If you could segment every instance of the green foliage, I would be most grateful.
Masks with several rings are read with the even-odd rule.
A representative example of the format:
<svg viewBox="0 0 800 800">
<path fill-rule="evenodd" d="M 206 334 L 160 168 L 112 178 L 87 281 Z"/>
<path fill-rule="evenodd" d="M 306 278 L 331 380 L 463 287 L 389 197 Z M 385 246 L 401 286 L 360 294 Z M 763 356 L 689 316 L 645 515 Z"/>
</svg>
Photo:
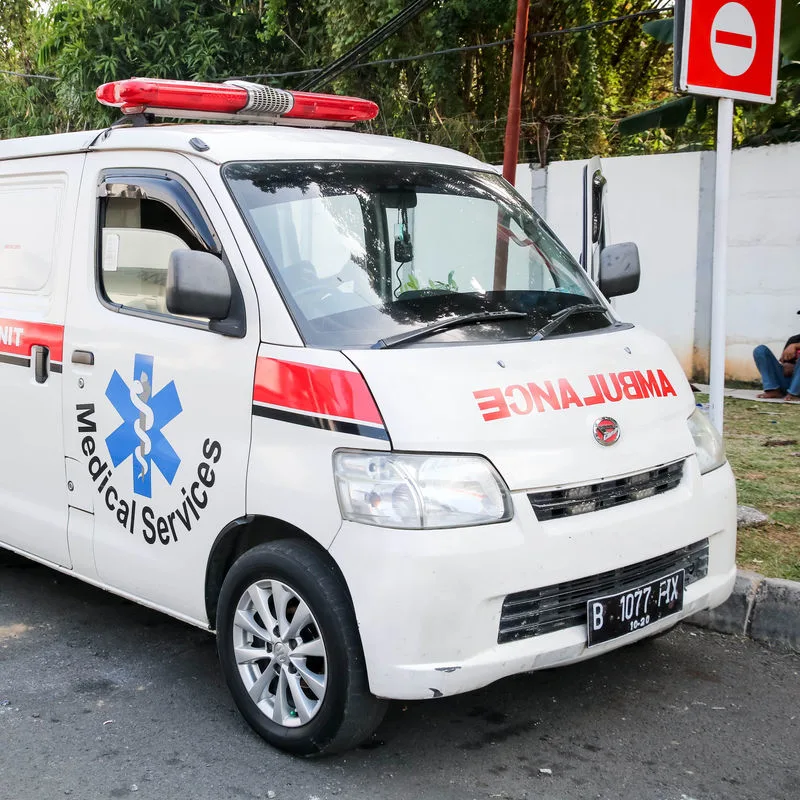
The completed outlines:
<svg viewBox="0 0 800 800">
<path fill-rule="evenodd" d="M 118 115 L 100 106 L 94 98 L 95 87 L 107 81 L 137 75 L 216 81 L 229 75 L 230 66 L 246 70 L 261 69 L 258 4 L 225 0 L 61 0 L 39 15 L 29 6 L 28 38 L 24 41 L 26 70 L 57 76 L 59 81 L 5 77 L 0 99 L 0 136 L 28 135 L 108 125 Z"/>
<path fill-rule="evenodd" d="M 626 118 L 620 121 L 619 130 L 622 135 L 629 135 L 643 132 L 651 128 L 676 128 L 685 124 L 694 104 L 694 97 L 682 97 L 666 103 L 653 110 L 649 110 Z"/>
<path fill-rule="evenodd" d="M 800 61 L 800 0 L 783 0 L 781 17 L 780 46 L 781 53 L 787 61 Z"/>
<path fill-rule="evenodd" d="M 780 33 L 781 64 L 778 75 L 779 80 L 776 105 L 748 105 L 737 110 L 737 123 L 734 129 L 734 144 L 759 145 L 800 140 L 800 0 L 785 0 L 782 7 Z M 705 147 L 711 144 L 711 127 L 706 122 L 710 99 L 700 96 L 686 96 L 640 112 L 621 120 L 618 129 L 622 136 L 637 136 L 634 147 L 641 146 L 641 135 L 651 131 L 660 131 L 660 136 L 652 138 L 668 139 L 670 144 L 692 148 Z M 674 40 L 674 18 L 648 22 L 641 26 L 644 32 L 662 42 L 671 44 Z"/>
<path fill-rule="evenodd" d="M 800 507 L 796 500 L 797 464 L 791 456 L 795 446 L 766 446 L 768 442 L 797 440 L 800 436 L 800 417 L 796 409 L 777 404 L 757 404 L 750 401 L 725 398 L 724 408 L 726 453 L 736 478 L 738 502 L 756 507 L 770 517 L 770 523 L 762 527 L 742 528 L 737 531 L 737 563 L 740 568 L 751 569 L 770 577 L 800 580 Z"/>
<path fill-rule="evenodd" d="M 458 292 L 458 285 L 454 278 L 454 271 L 450 271 L 448 274 L 448 278 L 446 282 L 429 279 L 429 288 L 436 289 L 442 289 L 454 292 Z"/>
<path fill-rule="evenodd" d="M 7 137 L 106 126 L 118 115 L 95 102 L 94 91 L 100 83 L 136 75 L 214 81 L 240 76 L 295 89 L 307 75 L 262 77 L 326 66 L 408 4 L 408 0 L 57 0 L 4 0 L 0 13 L 0 69 L 56 76 L 57 81 L 0 75 L 0 136 Z M 656 36 L 642 36 L 640 19 L 632 19 L 588 31 L 558 35 L 541 34 L 652 8 L 653 0 L 531 0 L 519 159 L 540 162 L 615 153 L 657 152 L 713 142 L 713 124 L 699 107 L 688 112 L 685 126 L 676 121 L 684 106 L 667 109 L 663 129 L 639 129 L 624 137 L 615 123 L 672 97 L 672 62 L 668 20 L 652 20 L 645 25 Z M 431 57 L 423 60 L 353 68 L 323 90 L 370 97 L 382 108 L 371 130 L 458 148 L 492 164 L 502 161 L 512 49 L 507 45 Z M 368 57 L 371 61 L 512 39 L 517 0 L 440 0 Z M 778 107 L 736 120 L 742 140 L 796 128 L 798 79 L 786 80 Z M 798 0 L 784 0 L 784 15 L 800 15 Z M 795 46 L 799 23 L 786 33 L 789 51 Z"/>
<path fill-rule="evenodd" d="M 666 19 L 660 19 L 647 22 L 642 25 L 642 30 L 649 35 L 661 42 L 667 44 L 674 44 L 674 21 L 671 17 Z"/>
<path fill-rule="evenodd" d="M 0 67 L 24 61 L 24 71 L 57 76 L 58 82 L 0 76 L 0 136 L 24 135 L 107 125 L 116 115 L 95 102 L 94 89 L 102 82 L 137 75 L 203 80 L 294 71 L 323 66 L 346 51 L 407 4 L 407 0 L 83 0 L 57 0 L 37 13 L 34 0 L 7 0 L 0 21 L 12 5 L 24 13 L 8 13 L 8 19 L 25 19 L 25 35 L 12 30 L 12 55 L 0 52 Z M 636 19 L 586 33 L 529 38 L 523 104 L 523 134 L 519 157 L 539 161 L 611 152 L 617 138 L 612 123 L 625 110 L 663 84 L 665 47 L 657 42 L 642 43 Z M 372 130 L 455 147 L 497 164 L 502 158 L 512 47 L 506 46 L 433 57 L 420 61 L 355 68 L 325 89 L 370 97 L 381 105 L 381 115 Z M 372 59 L 391 58 L 512 38 L 516 0 L 441 0 L 371 55 Z M 650 0 L 532 0 L 530 32 L 553 31 L 650 7 Z M 273 84 L 292 89 L 304 76 L 272 79 Z"/>
<path fill-rule="evenodd" d="M 458 284 L 454 277 L 455 271 L 449 271 L 447 282 L 429 279 L 427 288 L 437 290 L 447 290 L 453 292 L 458 292 Z M 401 292 L 412 291 L 418 291 L 422 289 L 422 286 L 417 275 L 412 272 L 401 286 Z"/>
</svg>

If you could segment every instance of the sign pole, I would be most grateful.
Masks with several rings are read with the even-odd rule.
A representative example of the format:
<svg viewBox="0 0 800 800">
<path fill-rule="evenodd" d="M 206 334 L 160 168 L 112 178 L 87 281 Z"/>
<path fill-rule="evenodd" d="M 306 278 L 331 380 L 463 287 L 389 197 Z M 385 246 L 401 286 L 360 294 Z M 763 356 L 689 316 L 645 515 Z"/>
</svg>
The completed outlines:
<svg viewBox="0 0 800 800">
<path fill-rule="evenodd" d="M 675 0 L 675 89 L 690 94 L 718 97 L 716 151 L 715 199 L 712 275 L 709 416 L 712 423 L 721 434 L 723 429 L 726 340 L 726 260 L 734 99 L 763 103 L 776 103 L 781 11 L 781 0 Z"/>
<path fill-rule="evenodd" d="M 713 250 L 711 323 L 709 416 L 712 423 L 721 434 L 723 429 L 724 390 L 726 343 L 726 310 L 727 244 L 731 157 L 733 128 L 733 99 L 721 97 L 718 102 L 716 150 L 714 225 Z"/>
</svg>

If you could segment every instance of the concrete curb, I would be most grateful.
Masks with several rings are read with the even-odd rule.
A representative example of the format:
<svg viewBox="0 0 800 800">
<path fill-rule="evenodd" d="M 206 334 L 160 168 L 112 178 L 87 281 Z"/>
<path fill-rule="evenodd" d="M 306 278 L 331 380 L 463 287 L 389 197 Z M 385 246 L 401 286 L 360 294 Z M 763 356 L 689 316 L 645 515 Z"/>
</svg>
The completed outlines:
<svg viewBox="0 0 800 800">
<path fill-rule="evenodd" d="M 757 641 L 776 647 L 800 652 L 800 582 L 769 578 L 752 572 L 739 570 L 732 594 L 724 604 L 708 611 L 702 611 L 688 618 L 685 622 L 719 632 L 747 636 Z"/>
</svg>

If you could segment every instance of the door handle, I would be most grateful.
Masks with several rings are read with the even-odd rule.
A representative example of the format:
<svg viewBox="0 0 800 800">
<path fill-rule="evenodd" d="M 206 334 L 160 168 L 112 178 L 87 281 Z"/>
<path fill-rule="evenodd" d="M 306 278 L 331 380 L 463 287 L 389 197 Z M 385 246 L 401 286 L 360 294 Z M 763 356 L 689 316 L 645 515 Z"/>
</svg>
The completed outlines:
<svg viewBox="0 0 800 800">
<path fill-rule="evenodd" d="M 94 364 L 94 355 L 91 351 L 79 350 L 73 350 L 71 358 L 72 363 L 77 364 L 91 366 Z"/>
<path fill-rule="evenodd" d="M 48 358 L 49 352 L 48 348 L 42 345 L 34 345 L 32 348 L 32 357 L 34 364 L 35 381 L 40 384 L 44 383 L 47 379 L 48 375 Z"/>
</svg>

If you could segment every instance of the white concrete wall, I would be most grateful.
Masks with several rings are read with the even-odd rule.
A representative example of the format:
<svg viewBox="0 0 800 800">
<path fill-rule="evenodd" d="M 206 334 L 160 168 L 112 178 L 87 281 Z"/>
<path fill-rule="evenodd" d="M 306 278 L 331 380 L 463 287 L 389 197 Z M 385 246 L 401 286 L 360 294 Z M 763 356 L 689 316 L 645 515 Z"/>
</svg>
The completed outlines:
<svg viewBox="0 0 800 800">
<path fill-rule="evenodd" d="M 623 317 L 654 331 L 668 341 L 688 374 L 707 366 L 708 293 L 713 215 L 713 154 L 690 153 L 603 159 L 602 166 L 608 182 L 609 243 L 634 240 L 640 248 L 643 281 L 637 294 L 617 299 L 616 305 Z M 800 307 L 800 143 L 739 150 L 733 153 L 730 208 L 727 349 L 727 375 L 749 381 L 758 377 L 750 357 L 754 346 L 764 341 L 778 349 L 789 335 L 800 332 L 800 318 L 795 313 Z M 533 175 L 531 195 L 551 226 L 577 258 L 581 247 L 583 161 L 554 163 Z"/>
<path fill-rule="evenodd" d="M 733 376 L 757 379 L 758 375 L 752 362 L 752 347 L 764 341 L 778 353 L 789 335 L 800 333 L 800 256 L 800 143 L 762 148 L 746 149 L 734 152 L 731 179 L 731 211 L 729 220 L 727 370 Z"/>
<path fill-rule="evenodd" d="M 603 159 L 602 165 L 608 188 L 606 207 L 609 242 L 635 241 L 639 247 L 642 266 L 641 288 L 635 294 L 617 299 L 615 305 L 623 318 L 649 329 L 668 341 L 685 370 L 691 372 L 694 342 L 695 280 L 698 225 L 698 194 L 700 167 L 700 153 Z M 586 162 L 554 162 L 547 170 L 546 212 L 548 221 L 576 258 L 580 256 L 581 244 L 583 168 Z"/>
</svg>

